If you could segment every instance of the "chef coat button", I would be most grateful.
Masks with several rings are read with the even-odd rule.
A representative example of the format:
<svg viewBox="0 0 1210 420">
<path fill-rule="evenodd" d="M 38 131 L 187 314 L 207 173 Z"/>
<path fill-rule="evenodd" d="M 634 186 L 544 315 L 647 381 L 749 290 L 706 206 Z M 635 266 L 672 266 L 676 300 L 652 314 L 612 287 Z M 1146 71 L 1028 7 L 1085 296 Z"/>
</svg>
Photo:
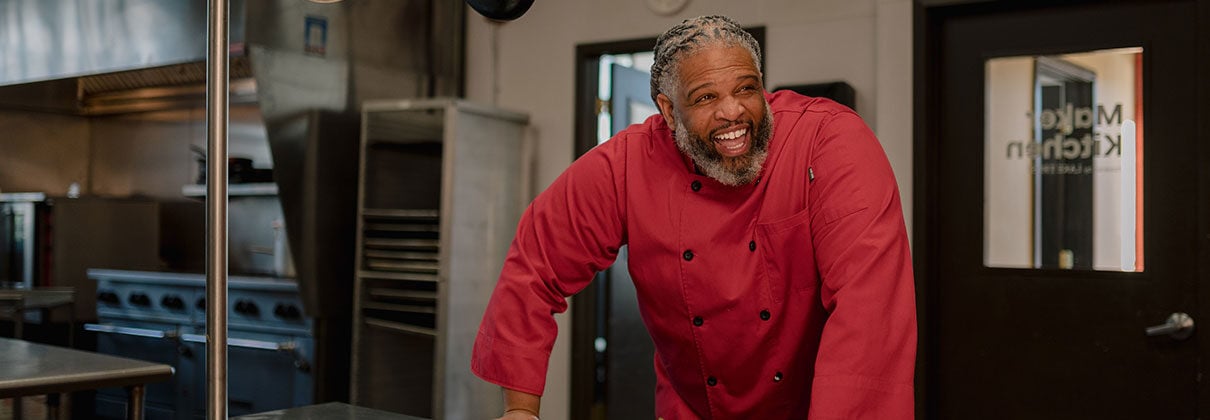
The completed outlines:
<svg viewBox="0 0 1210 420">
<path fill-rule="evenodd" d="M 756 179 L 758 180 L 755 180 L 754 184 L 758 186 L 760 182 L 760 179 Z"/>
<path fill-rule="evenodd" d="M 770 311 L 766 310 L 762 310 L 759 315 L 762 320 L 766 321 L 770 319 L 771 315 Z"/>
<path fill-rule="evenodd" d="M 699 181 L 694 180 L 691 184 L 691 189 L 695 192 L 699 191 L 702 187 L 702 185 L 700 181 Z"/>
<path fill-rule="evenodd" d="M 779 382 L 782 380 L 783 376 L 782 372 L 778 371 L 780 372 L 776 372 L 773 378 L 774 383 L 775 382 Z"/>
<path fill-rule="evenodd" d="M 687 261 L 691 261 L 694 257 L 694 253 L 690 250 L 686 250 L 683 254 L 683 258 Z"/>
<path fill-rule="evenodd" d="M 707 384 L 710 386 L 714 386 L 717 384 L 717 380 L 715 377 L 711 376 L 707 378 Z"/>
<path fill-rule="evenodd" d="M 749 246 L 750 251 L 754 252 L 756 249 L 756 242 L 754 241 L 750 241 Z"/>
<path fill-rule="evenodd" d="M 703 325 L 704 321 L 702 317 L 698 316 L 693 318 L 692 322 L 694 326 L 699 326 Z"/>
</svg>

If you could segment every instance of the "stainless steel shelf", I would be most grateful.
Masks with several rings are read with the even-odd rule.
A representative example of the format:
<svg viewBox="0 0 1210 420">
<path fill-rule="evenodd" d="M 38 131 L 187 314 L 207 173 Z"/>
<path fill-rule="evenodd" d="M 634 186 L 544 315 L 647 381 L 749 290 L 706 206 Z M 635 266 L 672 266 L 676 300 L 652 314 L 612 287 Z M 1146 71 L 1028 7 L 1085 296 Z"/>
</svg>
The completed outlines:
<svg viewBox="0 0 1210 420">
<path fill-rule="evenodd" d="M 395 304 L 376 302 L 366 302 L 361 306 L 365 309 L 370 309 L 396 312 L 429 314 L 434 314 L 436 311 L 434 306 L 418 305 L 411 305 Z"/>
<path fill-rule="evenodd" d="M 417 334 L 431 337 L 435 337 L 437 334 L 435 329 L 431 328 L 416 326 L 397 322 L 378 319 L 370 317 L 363 317 L 365 324 L 376 327 L 399 332 Z"/>
<path fill-rule="evenodd" d="M 429 282 L 438 282 L 438 276 L 433 274 L 408 273 L 388 272 L 373 271 L 367 270 L 362 270 L 359 274 L 360 278 L 367 279 L 394 280 Z"/>
<path fill-rule="evenodd" d="M 362 217 L 369 217 L 392 218 L 401 219 L 438 219 L 440 216 L 440 211 L 435 209 L 393 209 L 367 208 L 362 210 Z"/>
<path fill-rule="evenodd" d="M 398 260 L 411 261 L 428 261 L 435 262 L 439 261 L 439 255 L 435 252 L 414 252 L 400 251 L 378 250 L 364 250 L 364 258 L 377 258 Z"/>
<path fill-rule="evenodd" d="M 438 274 L 438 264 L 434 262 L 405 262 L 390 260 L 372 259 L 368 259 L 365 264 L 371 269 L 377 271 L 404 272 L 417 273 Z"/>
<path fill-rule="evenodd" d="M 374 298 L 381 299 L 408 299 L 437 301 L 437 292 L 433 291 L 412 290 L 383 288 L 370 288 L 369 295 Z"/>
<path fill-rule="evenodd" d="M 429 249 L 436 250 L 439 246 L 439 241 L 435 239 L 398 239 L 376 238 L 367 238 L 364 242 L 365 246 L 371 248 L 404 249 Z"/>
<path fill-rule="evenodd" d="M 410 223 L 406 224 L 398 223 L 366 223 L 364 230 L 368 232 L 374 231 L 391 232 L 405 232 L 428 233 L 434 233 L 439 232 L 439 226 L 436 222 L 428 224 L 416 224 Z"/>
</svg>

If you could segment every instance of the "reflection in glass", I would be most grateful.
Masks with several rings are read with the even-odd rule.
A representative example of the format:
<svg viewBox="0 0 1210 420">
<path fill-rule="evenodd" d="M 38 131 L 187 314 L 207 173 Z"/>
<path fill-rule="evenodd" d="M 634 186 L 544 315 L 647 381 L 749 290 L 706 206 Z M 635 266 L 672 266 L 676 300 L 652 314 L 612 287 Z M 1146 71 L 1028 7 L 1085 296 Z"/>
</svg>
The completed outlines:
<svg viewBox="0 0 1210 420">
<path fill-rule="evenodd" d="M 984 264 L 991 267 L 1132 271 L 1142 271 L 1142 160 L 1142 122 L 1141 47 L 1049 56 L 1022 56 L 997 58 L 986 61 L 984 212 Z"/>
</svg>

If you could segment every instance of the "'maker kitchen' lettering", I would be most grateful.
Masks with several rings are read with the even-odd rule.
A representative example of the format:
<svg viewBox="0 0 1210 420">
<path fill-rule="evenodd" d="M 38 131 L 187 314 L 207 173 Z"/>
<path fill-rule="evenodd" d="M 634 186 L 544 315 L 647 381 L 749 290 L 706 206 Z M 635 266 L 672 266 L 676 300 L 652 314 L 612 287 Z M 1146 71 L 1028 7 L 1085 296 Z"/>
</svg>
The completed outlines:
<svg viewBox="0 0 1210 420">
<path fill-rule="evenodd" d="M 1066 160 L 1115 155 L 1120 156 L 1121 134 L 1107 134 L 1102 132 L 1088 133 L 1079 138 L 1064 136 L 1077 128 L 1093 128 L 1092 111 L 1090 107 L 1076 109 L 1069 103 L 1066 107 L 1052 110 L 1048 109 L 1042 112 L 1038 121 L 1042 129 L 1057 130 L 1054 136 L 1038 142 L 1017 141 L 1009 142 L 1006 148 L 1006 158 L 1027 158 L 1032 159 L 1039 156 L 1047 160 L 1057 159 Z M 1113 125 L 1122 124 L 1122 104 L 1116 104 L 1112 112 L 1108 114 L 1103 105 L 1097 105 L 1096 120 L 1098 124 Z M 1104 148 L 1100 147 L 1102 142 L 1109 144 Z"/>
</svg>

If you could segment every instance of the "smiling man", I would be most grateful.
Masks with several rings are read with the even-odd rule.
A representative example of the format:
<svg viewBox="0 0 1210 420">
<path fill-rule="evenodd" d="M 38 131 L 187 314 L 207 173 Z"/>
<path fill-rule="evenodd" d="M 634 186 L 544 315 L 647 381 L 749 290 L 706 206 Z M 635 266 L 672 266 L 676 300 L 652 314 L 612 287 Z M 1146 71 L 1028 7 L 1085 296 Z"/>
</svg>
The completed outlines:
<svg viewBox="0 0 1210 420">
<path fill-rule="evenodd" d="M 633 126 L 581 157 L 529 206 L 522 219 L 475 344 L 472 369 L 479 377 L 504 387 L 507 420 L 537 418 L 556 327 L 552 314 L 567 310 L 566 298 L 583 289 L 597 272 L 613 262 L 621 245 L 629 245 L 629 263 L 642 317 L 655 343 L 656 416 L 667 419 L 912 419 L 916 340 L 915 302 L 909 251 L 896 184 L 887 159 L 875 136 L 852 110 L 825 99 L 764 91 L 758 47 L 753 38 L 728 17 L 708 16 L 684 21 L 658 38 L 652 70 L 652 93 L 661 113 Z"/>
</svg>

